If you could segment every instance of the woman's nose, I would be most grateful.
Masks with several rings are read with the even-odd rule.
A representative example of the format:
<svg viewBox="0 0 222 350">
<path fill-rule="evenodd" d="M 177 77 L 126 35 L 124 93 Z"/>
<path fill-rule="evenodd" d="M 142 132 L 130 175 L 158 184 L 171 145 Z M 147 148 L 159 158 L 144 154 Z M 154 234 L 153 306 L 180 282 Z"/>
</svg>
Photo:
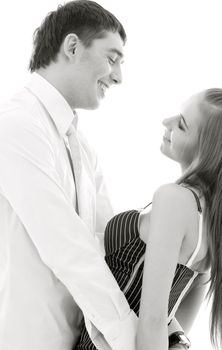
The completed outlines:
<svg viewBox="0 0 222 350">
<path fill-rule="evenodd" d="M 166 128 L 171 128 L 176 118 L 177 117 L 171 117 L 169 118 L 165 118 L 162 123 Z"/>
<path fill-rule="evenodd" d="M 171 118 L 165 118 L 162 122 L 162 123 L 165 127 L 169 127 L 171 120 Z"/>
</svg>

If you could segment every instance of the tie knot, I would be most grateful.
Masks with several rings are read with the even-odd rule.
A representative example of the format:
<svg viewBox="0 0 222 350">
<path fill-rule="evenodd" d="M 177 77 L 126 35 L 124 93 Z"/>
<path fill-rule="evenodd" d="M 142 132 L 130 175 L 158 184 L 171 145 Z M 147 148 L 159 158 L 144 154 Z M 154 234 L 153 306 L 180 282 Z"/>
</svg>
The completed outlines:
<svg viewBox="0 0 222 350">
<path fill-rule="evenodd" d="M 71 136 L 71 135 L 76 133 L 76 130 L 78 122 L 78 116 L 76 112 L 74 111 L 73 110 L 74 117 L 70 126 L 66 134 L 68 137 Z"/>
<path fill-rule="evenodd" d="M 76 130 L 73 124 L 71 124 L 66 134 L 67 134 L 68 138 L 69 137 L 77 132 L 76 131 Z"/>
</svg>

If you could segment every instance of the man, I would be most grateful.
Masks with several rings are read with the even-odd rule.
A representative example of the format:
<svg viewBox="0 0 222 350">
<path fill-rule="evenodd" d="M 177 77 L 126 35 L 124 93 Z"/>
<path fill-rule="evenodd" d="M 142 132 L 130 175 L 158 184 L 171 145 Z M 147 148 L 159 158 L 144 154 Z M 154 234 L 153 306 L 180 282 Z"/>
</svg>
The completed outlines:
<svg viewBox="0 0 222 350">
<path fill-rule="evenodd" d="M 77 118 L 75 110 L 79 108 L 94 109 L 98 107 L 106 92 L 110 86 L 121 82 L 121 65 L 126 34 L 120 22 L 110 13 L 94 2 L 83 0 L 67 3 L 48 15 L 35 33 L 33 54 L 30 64 L 32 75 L 30 83 L 6 105 L 2 106 L 0 116 L 0 278 L 0 350 L 71 350 L 78 340 L 81 326 L 84 317 L 89 334 L 98 349 L 108 349 L 129 350 L 134 349 L 137 320 L 105 263 L 95 236 L 95 232 L 103 232 L 105 224 L 112 215 L 112 211 L 107 195 L 101 172 L 94 154 L 77 130 Z"/>
<path fill-rule="evenodd" d="M 101 172 L 95 155 L 77 129 L 77 116 L 75 110 L 79 108 L 94 109 L 98 107 L 107 89 L 112 85 L 121 83 L 121 65 L 126 34 L 120 22 L 110 13 L 93 1 L 81 0 L 68 3 L 48 15 L 35 33 L 33 55 L 30 62 L 31 80 L 25 88 L 0 109 L 0 311 L 0 350 L 71 350 L 77 342 L 84 317 L 88 333 L 98 349 L 130 350 L 135 348 L 135 336 L 137 321 L 135 314 L 129 310 L 129 306 L 105 263 L 96 240 L 104 230 L 105 225 L 109 219 L 113 215 Z M 179 327 L 171 325 L 170 333 Z"/>
</svg>

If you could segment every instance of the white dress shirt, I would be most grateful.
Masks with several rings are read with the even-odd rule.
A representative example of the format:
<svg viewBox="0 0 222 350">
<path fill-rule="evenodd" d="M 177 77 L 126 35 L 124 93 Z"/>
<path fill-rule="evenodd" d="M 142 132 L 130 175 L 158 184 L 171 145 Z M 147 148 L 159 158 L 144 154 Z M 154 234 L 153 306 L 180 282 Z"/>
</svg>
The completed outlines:
<svg viewBox="0 0 222 350">
<path fill-rule="evenodd" d="M 75 185 L 65 144 L 67 132 L 74 116 L 73 112 L 61 94 L 43 78 L 34 73 L 29 84 L 6 104 L 0 107 L 0 350 L 71 350 L 78 338 L 82 318 L 81 307 L 89 334 L 99 350 L 111 349 L 118 350 L 134 350 L 137 318 L 129 306 L 105 262 L 96 239 L 95 232 L 103 232 L 105 225 L 112 214 L 103 179 L 95 155 L 82 136 L 78 133 L 81 148 L 85 155 L 83 167 L 88 180 L 87 188 L 82 195 L 81 202 L 84 207 L 84 217 L 80 218 L 75 211 L 76 201 Z"/>
</svg>

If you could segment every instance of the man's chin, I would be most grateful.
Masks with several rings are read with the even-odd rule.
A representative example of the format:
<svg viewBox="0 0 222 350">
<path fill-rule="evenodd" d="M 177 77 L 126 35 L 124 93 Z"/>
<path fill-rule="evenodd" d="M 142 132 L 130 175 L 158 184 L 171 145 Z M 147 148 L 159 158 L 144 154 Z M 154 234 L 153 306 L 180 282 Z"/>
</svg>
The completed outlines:
<svg viewBox="0 0 222 350">
<path fill-rule="evenodd" d="M 90 103 L 82 105 L 78 107 L 77 108 L 77 109 L 90 110 L 95 110 L 99 108 L 100 104 L 100 102 L 92 102 L 94 103 Z"/>
<path fill-rule="evenodd" d="M 91 110 L 95 110 L 99 108 L 101 103 L 101 99 L 96 99 L 96 100 L 91 102 L 88 109 Z"/>
</svg>

